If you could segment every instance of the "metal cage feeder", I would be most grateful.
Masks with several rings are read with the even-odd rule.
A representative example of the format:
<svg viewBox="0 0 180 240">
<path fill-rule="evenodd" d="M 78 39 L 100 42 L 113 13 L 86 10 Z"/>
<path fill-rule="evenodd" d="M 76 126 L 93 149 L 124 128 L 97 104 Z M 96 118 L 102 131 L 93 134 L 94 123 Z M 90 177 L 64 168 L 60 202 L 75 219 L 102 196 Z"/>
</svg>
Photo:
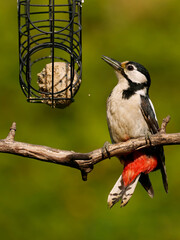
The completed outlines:
<svg viewBox="0 0 180 240">
<path fill-rule="evenodd" d="M 81 22 L 82 0 L 18 0 L 18 16 L 19 38 L 19 61 L 20 67 L 19 74 L 20 84 L 23 92 L 27 98 L 27 102 L 40 103 L 45 103 L 54 107 L 63 108 L 69 105 L 73 100 L 81 84 L 82 68 L 82 27 Z"/>
</svg>

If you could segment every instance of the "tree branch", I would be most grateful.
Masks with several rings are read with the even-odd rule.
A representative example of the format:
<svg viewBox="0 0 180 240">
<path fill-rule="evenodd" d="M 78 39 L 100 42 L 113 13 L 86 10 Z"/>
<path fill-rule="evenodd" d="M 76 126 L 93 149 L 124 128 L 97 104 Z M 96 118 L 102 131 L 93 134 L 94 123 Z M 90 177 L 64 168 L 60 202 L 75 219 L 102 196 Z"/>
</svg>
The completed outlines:
<svg viewBox="0 0 180 240">
<path fill-rule="evenodd" d="M 104 154 L 103 148 L 96 149 L 88 153 L 79 153 L 72 151 L 68 151 L 47 147 L 48 146 L 37 145 L 15 141 L 16 123 L 13 123 L 10 129 L 8 136 L 4 139 L 0 140 L 0 152 L 4 153 L 8 153 L 30 158 L 62 165 L 67 166 L 81 170 L 82 178 L 83 180 L 87 180 L 87 174 L 91 172 L 94 165 L 110 157 L 123 155 L 143 148 L 147 148 L 152 146 L 167 145 L 175 145 L 180 144 L 180 133 L 176 133 L 166 134 L 166 127 L 170 119 L 169 116 L 164 119 L 162 123 L 161 128 L 157 134 L 152 135 L 149 143 L 144 137 L 140 137 L 136 139 L 131 139 L 125 142 L 114 144 L 109 144 L 108 149 L 108 153 Z"/>
</svg>

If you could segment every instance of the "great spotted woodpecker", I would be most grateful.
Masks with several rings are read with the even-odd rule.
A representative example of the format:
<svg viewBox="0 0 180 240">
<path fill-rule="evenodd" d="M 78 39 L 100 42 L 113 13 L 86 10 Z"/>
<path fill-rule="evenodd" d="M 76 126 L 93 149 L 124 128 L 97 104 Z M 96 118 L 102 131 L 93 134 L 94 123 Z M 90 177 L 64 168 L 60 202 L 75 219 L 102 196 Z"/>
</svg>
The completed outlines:
<svg viewBox="0 0 180 240">
<path fill-rule="evenodd" d="M 107 101 L 107 121 L 112 143 L 116 143 L 143 136 L 149 138 L 151 134 L 157 133 L 159 129 L 158 123 L 153 105 L 149 97 L 149 89 L 151 82 L 150 76 L 145 67 L 138 63 L 131 61 L 119 62 L 109 57 L 103 56 L 102 59 L 114 68 L 116 74 L 119 81 L 112 91 Z M 138 182 L 139 181 L 148 193 L 150 197 L 154 197 L 154 193 L 148 174 L 152 171 L 159 169 L 161 170 L 164 187 L 166 192 L 168 192 L 168 186 L 165 162 L 164 151 L 162 146 L 152 147 L 144 149 L 120 157 L 120 161 L 123 163 L 124 167 L 122 174 L 119 178 L 108 196 L 108 204 L 110 208 L 121 199 L 121 206 L 125 206 L 128 202 L 132 195 Z"/>
</svg>

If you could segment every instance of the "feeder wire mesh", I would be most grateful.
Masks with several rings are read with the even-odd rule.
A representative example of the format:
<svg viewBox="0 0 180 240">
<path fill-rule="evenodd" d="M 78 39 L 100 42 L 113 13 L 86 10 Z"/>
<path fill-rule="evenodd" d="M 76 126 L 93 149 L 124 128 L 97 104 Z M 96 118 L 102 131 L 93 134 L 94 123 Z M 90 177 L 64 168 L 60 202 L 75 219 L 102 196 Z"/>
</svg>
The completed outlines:
<svg viewBox="0 0 180 240">
<path fill-rule="evenodd" d="M 54 107 L 64 108 L 71 103 L 81 84 L 82 68 L 82 21 L 81 17 L 82 11 L 82 0 L 25 0 L 18 0 L 18 16 L 19 38 L 19 62 L 20 66 L 19 75 L 20 83 L 22 90 L 27 98 L 27 102 L 34 102 L 45 103 Z"/>
</svg>

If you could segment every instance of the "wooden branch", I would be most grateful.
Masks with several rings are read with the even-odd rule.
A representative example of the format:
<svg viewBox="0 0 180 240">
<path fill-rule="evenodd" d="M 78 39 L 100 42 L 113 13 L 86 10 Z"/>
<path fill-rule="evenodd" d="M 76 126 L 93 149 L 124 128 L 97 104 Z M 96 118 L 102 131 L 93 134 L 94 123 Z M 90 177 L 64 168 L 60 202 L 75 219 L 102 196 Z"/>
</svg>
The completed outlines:
<svg viewBox="0 0 180 240">
<path fill-rule="evenodd" d="M 0 140 L 0 152 L 4 153 L 8 153 L 30 158 L 62 165 L 72 167 L 80 170 L 82 175 L 82 180 L 87 180 L 87 174 L 92 171 L 94 165 L 110 157 L 123 155 L 140 149 L 145 148 L 152 146 L 165 145 L 175 145 L 180 144 L 180 133 L 175 133 L 167 134 L 165 130 L 168 123 L 170 119 L 169 115 L 163 121 L 158 134 L 152 135 L 149 143 L 144 137 L 140 137 L 136 139 L 131 139 L 127 141 L 116 144 L 109 144 L 107 153 L 104 153 L 103 148 L 96 149 L 88 153 L 79 153 L 72 151 L 68 151 L 57 149 L 52 148 L 45 146 L 37 145 L 15 141 L 16 123 L 13 123 L 10 129 L 8 136 L 4 139 Z"/>
</svg>

